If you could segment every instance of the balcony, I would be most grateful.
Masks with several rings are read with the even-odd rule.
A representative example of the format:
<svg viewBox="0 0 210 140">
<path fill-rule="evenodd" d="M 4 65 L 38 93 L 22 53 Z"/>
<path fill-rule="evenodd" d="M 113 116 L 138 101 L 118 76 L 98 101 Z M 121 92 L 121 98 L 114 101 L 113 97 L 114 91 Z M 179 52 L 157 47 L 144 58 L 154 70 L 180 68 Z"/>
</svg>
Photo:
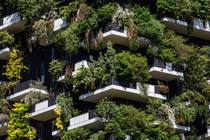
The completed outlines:
<svg viewBox="0 0 210 140">
<path fill-rule="evenodd" d="M 54 34 L 52 38 L 52 39 L 54 43 L 54 39 L 55 37 L 57 32 L 63 28 L 67 26 L 67 21 L 64 19 L 60 18 L 55 20 L 54 21 L 54 29 L 53 27 Z M 50 44 L 47 42 L 45 37 L 39 39 L 39 44 L 42 46 L 46 46 Z M 32 40 L 36 40 L 36 37 L 32 37 Z"/>
<path fill-rule="evenodd" d="M 178 66 L 171 64 L 173 63 L 162 62 L 161 60 L 155 59 L 153 65 L 150 69 L 149 71 L 151 76 L 152 76 L 153 79 L 156 79 L 165 81 L 169 81 L 174 80 L 178 78 L 183 77 L 183 73 L 179 71 L 182 69 Z"/>
<path fill-rule="evenodd" d="M 139 83 L 131 82 L 129 82 L 125 80 L 118 80 L 120 81 L 115 80 L 113 77 L 109 79 L 108 84 L 108 85 L 104 87 L 100 87 L 96 90 L 92 92 L 89 92 L 80 96 L 79 99 L 83 101 L 93 102 L 96 103 L 100 101 L 102 99 L 106 97 L 109 99 L 115 98 L 117 97 L 125 99 L 127 99 L 139 102 L 147 102 L 147 99 L 141 95 L 145 95 L 144 94 Z M 158 86 L 152 85 L 147 85 L 147 87 L 146 96 L 151 97 L 162 99 L 166 100 L 167 99 L 165 95 L 158 94 L 160 93 Z"/>
<path fill-rule="evenodd" d="M 39 88 L 33 87 L 30 86 L 32 85 L 36 85 L 37 82 L 33 80 L 29 80 L 29 81 L 24 82 L 16 85 L 13 89 L 14 90 L 9 91 L 11 92 L 6 94 L 9 95 L 5 98 L 9 101 L 20 102 L 26 94 L 30 93 L 31 92 L 37 92 L 37 94 L 43 94 L 45 95 L 49 93 L 45 90 Z"/>
<path fill-rule="evenodd" d="M 210 21 L 206 21 L 206 24 L 205 21 L 203 19 L 195 18 L 194 17 L 193 24 L 193 29 L 192 36 L 203 39 L 208 40 L 210 40 L 209 35 L 210 37 Z M 187 22 L 180 20 L 175 19 L 167 17 L 164 17 L 162 20 L 162 24 L 163 22 L 166 26 L 166 28 L 174 31 L 178 33 L 184 34 L 187 35 L 188 33 L 188 31 L 187 26 L 188 26 Z"/>
<path fill-rule="evenodd" d="M 0 19 L 0 31 L 5 30 L 6 30 L 10 33 L 14 34 L 24 31 L 24 27 L 25 29 L 24 24 L 25 24 L 23 20 L 21 20 L 21 18 L 20 13 L 16 12 L 17 13 L 14 13 L 10 15 Z"/>
<path fill-rule="evenodd" d="M 0 136 L 3 136 L 7 134 L 8 127 L 8 123 L 0 123 Z"/>
<path fill-rule="evenodd" d="M 70 127 L 69 125 L 68 130 L 70 130 L 83 126 L 92 130 L 100 130 L 98 129 L 102 128 L 102 123 L 96 115 L 96 112 L 94 111 L 90 111 L 86 113 L 72 118 L 70 120 Z"/>
<path fill-rule="evenodd" d="M 76 63 L 75 63 L 74 67 L 74 71 L 72 72 L 72 76 L 75 76 L 79 71 L 79 69 L 83 67 L 88 68 L 88 61 L 87 60 L 83 60 L 81 61 L 80 61 Z M 67 82 L 66 81 L 66 79 L 65 75 L 63 75 L 59 77 L 57 81 L 63 83 Z M 72 78 L 70 82 L 74 81 L 73 80 Z"/>
<path fill-rule="evenodd" d="M 58 106 L 55 103 L 56 98 L 51 98 L 47 100 L 37 104 L 35 106 L 31 107 L 30 112 L 29 118 L 35 120 L 42 121 L 46 121 L 56 118 L 56 113 L 55 115 L 54 109 Z"/>
<path fill-rule="evenodd" d="M 4 60 L 8 61 L 10 57 L 9 51 L 10 51 L 9 47 L 1 46 L 0 49 L 0 60 Z"/>
<path fill-rule="evenodd" d="M 129 40 L 127 34 L 127 27 L 121 27 L 113 23 L 111 23 L 107 25 L 105 30 L 103 34 L 103 41 L 102 39 L 103 46 L 101 47 L 94 47 L 93 43 L 91 46 L 92 51 L 93 50 L 98 50 L 102 49 L 106 47 L 108 41 L 111 41 L 113 45 L 114 44 L 118 44 L 124 46 L 129 46 Z M 140 37 L 138 38 L 139 42 L 139 48 L 142 48 L 150 45 L 151 44 L 151 40 L 144 37 Z M 90 38 L 91 42 L 100 40 L 98 38 L 98 34 L 91 32 Z M 81 46 L 83 46 L 82 44 Z"/>
<path fill-rule="evenodd" d="M 96 114 L 95 110 L 93 110 L 75 117 L 71 118 L 70 121 L 70 127 L 69 125 L 68 130 L 70 130 L 80 127 L 85 127 L 94 131 L 97 130 L 101 129 L 103 127 L 102 123 L 96 115 Z M 52 135 L 55 136 L 62 136 L 63 134 L 60 130 L 56 130 L 52 132 Z"/>
</svg>

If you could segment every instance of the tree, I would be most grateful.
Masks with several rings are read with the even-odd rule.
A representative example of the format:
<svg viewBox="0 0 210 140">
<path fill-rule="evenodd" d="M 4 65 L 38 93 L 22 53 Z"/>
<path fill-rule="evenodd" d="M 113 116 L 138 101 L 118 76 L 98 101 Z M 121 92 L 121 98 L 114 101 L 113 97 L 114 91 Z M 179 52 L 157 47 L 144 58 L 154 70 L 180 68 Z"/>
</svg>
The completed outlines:
<svg viewBox="0 0 210 140">
<path fill-rule="evenodd" d="M 21 78 L 20 74 L 22 73 L 20 72 L 23 72 L 28 69 L 24 64 L 23 61 L 23 59 L 21 51 L 15 48 L 13 48 L 10 52 L 10 58 L 5 67 L 5 73 L 2 73 L 6 76 L 7 76 L 8 79 L 15 82 L 19 81 Z"/>
<path fill-rule="evenodd" d="M 28 120 L 29 114 L 27 112 L 29 108 L 29 104 L 17 103 L 16 103 L 12 106 L 15 108 L 12 108 L 12 113 L 10 115 L 10 119 L 8 127 L 8 135 L 7 140 L 20 140 L 27 139 L 31 140 L 35 139 L 36 135 L 36 130 L 32 127 L 29 124 L 29 118 Z"/>
</svg>

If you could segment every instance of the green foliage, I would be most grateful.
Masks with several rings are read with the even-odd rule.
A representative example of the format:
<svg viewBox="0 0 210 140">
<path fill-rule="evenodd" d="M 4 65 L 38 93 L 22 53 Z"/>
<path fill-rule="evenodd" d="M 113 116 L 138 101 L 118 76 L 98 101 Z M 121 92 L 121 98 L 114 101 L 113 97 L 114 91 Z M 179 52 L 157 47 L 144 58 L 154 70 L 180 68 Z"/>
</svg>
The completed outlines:
<svg viewBox="0 0 210 140">
<path fill-rule="evenodd" d="M 131 139 L 148 139 L 146 138 L 153 139 L 164 139 L 168 140 L 170 136 L 174 135 L 174 131 L 171 127 L 165 120 L 165 119 L 156 118 L 155 119 L 156 113 L 159 113 L 159 107 L 154 104 L 157 108 L 158 109 L 155 109 L 151 106 L 150 108 L 154 110 L 155 113 L 150 113 L 140 110 L 132 106 L 128 105 L 123 105 L 117 106 L 114 102 L 108 101 L 106 100 L 108 99 L 103 99 L 97 106 L 97 113 L 100 112 L 99 117 L 103 117 L 103 116 L 107 117 L 107 114 L 111 114 L 110 120 L 106 121 L 104 131 L 105 129 L 105 133 L 110 134 L 114 133 L 116 139 L 125 138 L 126 134 L 127 135 L 131 136 Z M 112 108 L 112 110 L 108 112 L 106 111 L 109 110 Z M 161 101 L 157 104 L 161 105 Z M 103 123 L 104 119 L 100 119 L 102 120 Z"/>
<path fill-rule="evenodd" d="M 129 52 L 122 51 L 122 52 L 117 54 L 116 56 L 117 64 L 116 66 L 117 76 L 124 79 L 131 80 L 137 82 L 144 83 L 148 81 L 150 77 L 150 76 L 148 72 L 149 67 L 147 63 L 147 59 L 139 54 L 133 54 Z"/>
<path fill-rule="evenodd" d="M 124 9 L 120 6 L 117 7 L 119 8 L 117 8 L 115 13 L 112 17 L 112 22 L 116 23 L 120 26 L 124 25 L 128 25 L 128 24 L 133 22 L 134 13 L 128 9 Z"/>
<path fill-rule="evenodd" d="M 175 60 L 175 54 L 174 50 L 167 48 L 163 49 L 162 49 L 159 55 L 160 59 L 164 61 L 165 62 L 174 62 Z"/>
<path fill-rule="evenodd" d="M 104 23 L 102 24 L 110 22 L 112 17 L 113 13 L 115 13 L 116 9 L 117 9 L 118 5 L 117 3 L 111 3 L 107 4 L 97 10 L 97 13 L 99 17 L 99 21 L 97 22 Z"/>
<path fill-rule="evenodd" d="M 92 56 L 91 59 L 91 63 L 90 63 L 88 68 L 81 68 L 80 70 L 74 78 L 75 78 L 73 84 L 73 90 L 77 92 L 80 90 L 78 89 L 84 89 L 95 90 L 97 85 L 101 83 L 102 84 L 106 84 L 109 77 L 110 78 L 112 76 L 116 76 L 116 72 L 115 67 L 117 62 L 115 57 L 116 53 L 114 49 L 112 48 L 111 43 L 112 42 L 108 42 L 107 45 L 107 51 L 103 56 L 101 53 L 97 61 L 93 60 Z"/>
<path fill-rule="evenodd" d="M 57 34 L 56 37 L 57 46 L 64 46 L 64 50 L 69 53 L 72 54 L 76 54 L 78 51 L 80 47 L 80 40 L 79 36 L 78 32 L 79 34 L 78 23 L 76 22 L 72 22 L 68 27 L 67 29 Z"/>
<path fill-rule="evenodd" d="M 73 87 L 74 91 L 79 91 L 79 89 L 87 89 L 92 90 L 96 89 L 97 85 L 102 84 L 102 85 L 107 83 L 108 78 L 112 77 L 117 78 L 121 78 L 126 80 L 130 80 L 134 82 L 140 82 L 144 83 L 149 80 L 150 76 L 148 70 L 149 69 L 146 58 L 143 57 L 139 54 L 136 55 L 129 52 L 124 52 L 124 51 L 116 55 L 116 51 L 111 47 L 111 45 L 109 41 L 107 48 L 107 52 L 103 54 L 105 55 L 100 54 L 99 58 L 96 61 L 91 58 L 91 63 L 90 63 L 88 68 L 81 68 L 80 70 L 75 77 L 75 79 L 73 83 Z"/>
<path fill-rule="evenodd" d="M 23 63 L 23 59 L 21 51 L 15 48 L 13 48 L 10 52 L 10 58 L 5 67 L 5 73 L 2 73 L 6 76 L 7 76 L 8 79 L 14 82 L 20 80 L 21 78 L 20 74 L 26 70 L 27 70 L 27 68 Z"/>
<path fill-rule="evenodd" d="M 194 17 L 198 17 L 204 19 L 206 19 L 210 17 L 210 10 L 209 12 L 210 1 L 208 0 L 194 0 L 193 7 L 193 15 Z"/>
<path fill-rule="evenodd" d="M 79 5 L 83 3 L 85 1 L 83 0 L 79 0 L 77 1 L 73 1 L 68 4 L 68 5 L 60 7 L 59 10 L 59 14 L 61 17 L 69 19 L 74 18 L 74 16 L 76 13 L 79 7 Z"/>
<path fill-rule="evenodd" d="M 175 0 L 177 1 L 171 0 L 157 0 L 157 6 L 158 10 L 164 14 L 170 14 L 168 15 L 172 14 L 174 17 L 179 19 L 180 18 L 185 18 L 189 17 L 192 13 L 192 6 L 193 1 L 191 0 Z"/>
<path fill-rule="evenodd" d="M 170 140 L 180 140 L 180 139 L 178 135 L 174 135 L 170 137 Z"/>
<path fill-rule="evenodd" d="M 88 129 L 81 127 L 77 128 L 69 131 L 66 131 L 64 134 L 64 136 L 62 136 L 61 140 L 83 140 L 87 139 L 90 133 L 90 131 Z"/>
<path fill-rule="evenodd" d="M 0 113 L 1 111 L 0 115 L 1 114 L 9 115 L 11 112 L 11 107 L 8 101 L 7 100 L 2 98 L 1 100 L 0 98 Z M 1 117 L 0 116 L 0 118 L 1 118 Z"/>
<path fill-rule="evenodd" d="M 58 105 L 62 110 L 61 117 L 61 119 L 64 125 L 65 124 L 68 122 L 69 122 L 69 121 L 72 116 L 73 115 L 77 115 L 75 114 L 76 112 L 76 111 L 73 107 L 73 101 L 71 97 L 69 96 L 71 95 L 67 95 L 63 93 L 62 93 L 58 95 L 56 99 L 56 102 Z"/>
<path fill-rule="evenodd" d="M 32 27 L 34 31 L 34 36 L 35 34 L 36 40 L 46 39 L 45 40 L 47 45 L 48 44 L 52 42 L 52 38 L 54 25 L 54 20 L 52 19 L 41 19 L 35 22 L 34 23 L 33 27 Z"/>
<path fill-rule="evenodd" d="M 41 102 L 42 101 L 49 99 L 48 98 L 48 96 L 38 92 L 30 91 L 32 92 L 30 92 L 24 96 L 22 100 L 20 101 L 26 104 L 34 105 Z"/>
<path fill-rule="evenodd" d="M 33 18 L 37 18 L 42 16 L 47 13 L 51 11 L 55 11 L 56 10 L 56 6 L 64 0 L 38 0 L 40 1 L 34 0 L 26 0 L 28 1 L 22 0 L 6 0 L 7 4 L 11 6 L 13 8 L 18 12 L 20 12 L 21 16 L 29 20 L 33 20 Z"/>
<path fill-rule="evenodd" d="M 91 140 L 104 140 L 105 139 L 105 135 L 107 133 L 101 130 L 99 131 L 94 133 L 90 136 Z"/>
<path fill-rule="evenodd" d="M 8 45 L 9 48 L 14 42 L 14 40 L 15 40 L 13 35 L 10 35 L 7 31 L 4 31 L 0 32 L 0 45 L 4 46 L 7 45 Z"/>
<path fill-rule="evenodd" d="M 54 60 L 50 62 L 49 65 L 49 71 L 51 75 L 52 75 L 54 79 L 58 79 L 64 68 L 65 64 L 63 61 L 58 60 Z"/>
<path fill-rule="evenodd" d="M 150 12 L 147 8 L 138 6 L 134 6 L 132 9 L 133 12 L 135 13 L 134 18 L 134 22 L 135 24 L 139 24 L 143 22 L 147 22 L 151 20 L 152 19 L 154 19 L 154 17 L 152 16 Z"/>
<path fill-rule="evenodd" d="M 197 92 L 202 92 L 203 88 L 207 86 L 204 86 L 207 84 L 206 79 L 207 78 L 204 78 L 207 73 L 208 69 L 208 63 L 209 59 L 206 55 L 200 54 L 200 49 L 197 49 L 195 53 L 189 55 L 185 63 L 186 65 L 184 76 L 185 80 L 185 87 L 190 90 L 199 91 Z"/>
<path fill-rule="evenodd" d="M 32 140 L 36 138 L 36 130 L 32 127 L 29 124 L 29 120 L 28 118 L 29 114 L 27 112 L 29 108 L 29 106 L 28 104 L 16 103 L 13 106 L 15 107 L 12 109 L 12 113 L 10 115 L 10 119 L 8 127 L 8 135 L 7 140 L 16 140 L 27 139 Z"/>
<path fill-rule="evenodd" d="M 111 117 L 114 117 L 115 116 L 118 110 L 117 111 L 117 107 L 115 103 L 111 101 L 110 102 L 107 98 L 103 98 L 105 99 L 102 99 L 99 103 L 96 108 L 96 112 L 97 116 L 101 118 L 103 120 L 101 121 L 108 122 L 113 118 Z"/>
<path fill-rule="evenodd" d="M 137 25 L 138 30 L 138 34 L 141 36 L 149 38 L 155 41 L 156 42 L 160 42 L 162 39 L 164 31 L 164 26 L 158 21 L 154 19 L 152 19 L 147 22 L 143 22 Z"/>
</svg>

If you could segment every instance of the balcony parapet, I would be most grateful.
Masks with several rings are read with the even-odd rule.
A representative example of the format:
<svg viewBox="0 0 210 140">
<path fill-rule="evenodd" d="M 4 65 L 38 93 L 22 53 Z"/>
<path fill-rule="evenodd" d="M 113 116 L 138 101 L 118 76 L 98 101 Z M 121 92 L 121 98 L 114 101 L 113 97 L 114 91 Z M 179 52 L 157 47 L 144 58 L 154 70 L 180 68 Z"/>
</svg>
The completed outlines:
<svg viewBox="0 0 210 140">
<path fill-rule="evenodd" d="M 174 80 L 178 78 L 182 78 L 183 76 L 183 72 L 181 72 L 182 70 L 180 66 L 176 65 L 174 65 L 171 63 L 160 61 L 162 60 L 155 59 L 153 64 L 149 71 L 151 76 L 152 76 L 152 78 L 165 81 L 169 81 Z"/>
<path fill-rule="evenodd" d="M 29 118 L 34 120 L 43 121 L 47 121 L 55 118 L 56 116 L 55 112 L 54 111 L 54 110 L 57 106 L 56 101 L 56 97 L 52 97 L 47 100 L 41 102 L 35 105 L 30 108 L 30 113 Z"/>
<path fill-rule="evenodd" d="M 7 92 L 7 96 L 6 99 L 10 101 L 15 101 L 17 102 L 22 100 L 25 95 L 31 92 L 37 92 L 37 94 L 42 94 L 47 95 L 48 93 L 45 89 L 41 89 L 38 87 L 31 87 L 31 85 L 36 85 L 37 81 L 33 80 L 29 80 L 29 81 L 24 82 L 16 85 L 8 94 Z"/>
<path fill-rule="evenodd" d="M 83 126 L 94 131 L 98 130 L 102 128 L 102 123 L 98 117 L 96 115 L 96 111 L 94 110 L 92 110 L 88 112 L 74 117 L 70 119 L 69 128 L 68 126 L 67 130 L 77 129 L 75 128 L 83 127 Z M 59 130 L 55 130 L 52 132 L 52 136 L 62 136 L 63 134 L 63 132 Z"/>
<path fill-rule="evenodd" d="M 210 40 L 209 35 L 210 37 L 210 20 L 206 21 L 202 19 L 196 18 L 194 18 L 193 21 L 193 29 L 192 36 L 203 39 L 208 40 Z M 188 28 L 187 30 L 188 23 L 185 21 L 172 18 L 168 17 L 164 17 L 163 19 L 162 17 L 162 24 L 163 22 L 166 26 L 166 28 L 174 31 L 178 33 L 184 34 L 187 35 L 188 33 Z"/>
</svg>

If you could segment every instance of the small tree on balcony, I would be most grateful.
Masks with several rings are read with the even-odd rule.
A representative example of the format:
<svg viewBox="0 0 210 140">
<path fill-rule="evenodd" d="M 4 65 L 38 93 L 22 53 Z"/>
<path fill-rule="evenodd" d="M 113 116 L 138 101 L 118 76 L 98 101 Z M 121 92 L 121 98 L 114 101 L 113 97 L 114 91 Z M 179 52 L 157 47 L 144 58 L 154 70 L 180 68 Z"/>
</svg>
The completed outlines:
<svg viewBox="0 0 210 140">
<path fill-rule="evenodd" d="M 8 77 L 7 78 L 11 81 L 9 85 L 12 86 L 14 86 L 16 83 L 17 82 L 21 79 L 21 72 L 23 72 L 27 70 L 28 68 L 24 65 L 23 60 L 22 54 L 21 51 L 15 48 L 13 48 L 10 52 L 10 58 L 5 67 L 5 73 L 2 74 Z"/>
<path fill-rule="evenodd" d="M 49 71 L 51 75 L 52 75 L 55 80 L 57 80 L 62 73 L 63 69 L 64 69 L 65 63 L 63 61 L 59 60 L 54 60 L 50 62 L 49 67 Z"/>
<path fill-rule="evenodd" d="M 13 106 L 12 113 L 10 115 L 10 119 L 8 127 L 8 135 L 7 140 L 18 140 L 27 139 L 32 140 L 36 138 L 36 130 L 32 127 L 29 124 L 29 118 L 28 120 L 29 114 L 27 112 L 29 108 L 29 104 L 17 103 L 16 102 Z"/>
</svg>

